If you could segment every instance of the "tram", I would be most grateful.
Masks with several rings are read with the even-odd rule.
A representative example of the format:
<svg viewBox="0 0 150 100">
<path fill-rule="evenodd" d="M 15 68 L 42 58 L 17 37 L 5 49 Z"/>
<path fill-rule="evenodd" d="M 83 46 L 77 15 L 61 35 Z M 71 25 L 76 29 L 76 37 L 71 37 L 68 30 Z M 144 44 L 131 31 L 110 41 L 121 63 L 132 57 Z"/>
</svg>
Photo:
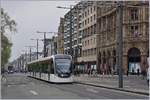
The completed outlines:
<svg viewBox="0 0 150 100">
<path fill-rule="evenodd" d="M 28 63 L 27 65 L 28 67 L 28 72 L 30 73 L 29 76 L 37 78 L 51 82 L 58 83 L 71 83 L 73 82 L 72 65 L 72 57 L 70 55 L 62 54 L 56 54 L 58 55 L 53 55 L 49 57 L 42 58 Z"/>
</svg>

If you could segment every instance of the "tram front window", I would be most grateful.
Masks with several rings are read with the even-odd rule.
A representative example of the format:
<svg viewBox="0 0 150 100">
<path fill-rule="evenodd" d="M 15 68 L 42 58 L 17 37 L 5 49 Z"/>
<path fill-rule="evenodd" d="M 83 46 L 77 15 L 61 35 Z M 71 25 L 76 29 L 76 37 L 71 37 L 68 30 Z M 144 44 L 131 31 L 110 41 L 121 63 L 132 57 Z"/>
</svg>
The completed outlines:
<svg viewBox="0 0 150 100">
<path fill-rule="evenodd" d="M 57 73 L 59 77 L 65 77 L 63 78 L 68 77 L 69 77 L 71 73 L 71 61 L 68 59 L 56 59 L 56 73 Z"/>
</svg>

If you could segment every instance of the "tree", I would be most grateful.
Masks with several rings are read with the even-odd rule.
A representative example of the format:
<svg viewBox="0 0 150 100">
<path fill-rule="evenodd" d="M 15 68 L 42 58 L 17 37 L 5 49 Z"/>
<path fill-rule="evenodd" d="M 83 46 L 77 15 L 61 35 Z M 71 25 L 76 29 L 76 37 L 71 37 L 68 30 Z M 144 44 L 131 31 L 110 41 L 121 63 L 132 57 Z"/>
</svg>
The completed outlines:
<svg viewBox="0 0 150 100">
<path fill-rule="evenodd" d="M 2 42 L 1 49 L 1 66 L 4 67 L 4 66 L 8 61 L 8 60 L 10 57 L 11 52 L 11 48 L 12 44 L 5 35 L 6 30 L 10 31 L 11 32 L 16 32 L 17 30 L 16 29 L 16 25 L 17 25 L 15 21 L 11 19 L 9 15 L 5 12 L 4 13 L 4 9 L 2 7 L 1 10 L 1 44 Z"/>
</svg>

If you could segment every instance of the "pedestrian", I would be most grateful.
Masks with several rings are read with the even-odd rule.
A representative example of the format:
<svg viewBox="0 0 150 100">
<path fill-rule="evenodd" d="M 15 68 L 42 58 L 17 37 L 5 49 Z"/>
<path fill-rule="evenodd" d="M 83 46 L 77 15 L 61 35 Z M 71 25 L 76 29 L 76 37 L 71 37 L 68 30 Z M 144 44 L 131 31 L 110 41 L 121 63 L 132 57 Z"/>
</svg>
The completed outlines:
<svg viewBox="0 0 150 100">
<path fill-rule="evenodd" d="M 139 71 L 139 67 L 137 70 L 137 74 L 139 77 L 140 72 Z"/>
<path fill-rule="evenodd" d="M 128 69 L 126 73 L 126 74 L 128 78 L 128 72 L 129 74 Z"/>
<path fill-rule="evenodd" d="M 90 75 L 90 68 L 88 68 L 88 75 Z"/>
<path fill-rule="evenodd" d="M 95 74 L 94 73 L 94 68 L 92 68 L 91 71 L 91 75 Z"/>
<path fill-rule="evenodd" d="M 143 69 L 141 73 L 143 77 L 143 79 L 144 79 L 146 75 L 146 71 L 144 70 Z"/>
<path fill-rule="evenodd" d="M 111 71 L 112 77 L 114 73 L 114 69 L 112 67 Z"/>
<path fill-rule="evenodd" d="M 147 83 L 149 87 L 149 85 L 150 73 L 150 68 L 148 66 L 147 73 Z"/>
<path fill-rule="evenodd" d="M 134 68 L 132 68 L 132 73 L 134 76 Z"/>
</svg>

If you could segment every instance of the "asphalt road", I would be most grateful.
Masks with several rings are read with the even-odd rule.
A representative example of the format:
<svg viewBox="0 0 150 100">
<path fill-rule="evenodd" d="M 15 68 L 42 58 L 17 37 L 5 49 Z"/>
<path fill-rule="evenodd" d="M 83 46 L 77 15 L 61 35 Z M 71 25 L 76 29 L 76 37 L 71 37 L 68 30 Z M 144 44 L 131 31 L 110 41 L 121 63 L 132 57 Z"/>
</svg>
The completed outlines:
<svg viewBox="0 0 150 100">
<path fill-rule="evenodd" d="M 124 92 L 120 91 L 107 89 L 96 87 L 84 85 L 74 83 L 72 84 L 53 84 L 42 81 L 27 77 L 26 75 L 22 74 L 8 74 L 5 80 L 3 77 L 1 90 L 2 98 L 3 99 L 148 99 L 148 96 L 131 93 Z"/>
</svg>

